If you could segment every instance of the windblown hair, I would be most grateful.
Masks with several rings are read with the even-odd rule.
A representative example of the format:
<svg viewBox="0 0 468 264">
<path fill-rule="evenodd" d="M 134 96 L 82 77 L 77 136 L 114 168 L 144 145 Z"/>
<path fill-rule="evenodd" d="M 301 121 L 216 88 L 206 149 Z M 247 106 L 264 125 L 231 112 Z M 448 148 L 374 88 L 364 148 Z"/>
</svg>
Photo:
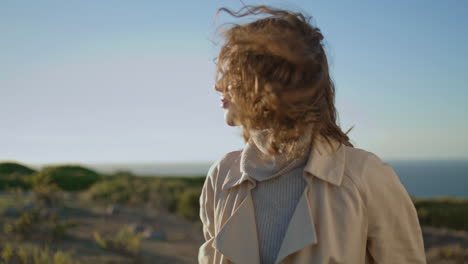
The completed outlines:
<svg viewBox="0 0 468 264">
<path fill-rule="evenodd" d="M 290 158 L 296 158 L 302 151 L 296 142 L 304 131 L 311 131 L 312 135 L 311 148 L 317 136 L 321 136 L 332 146 L 330 138 L 349 146 L 353 147 L 347 135 L 351 129 L 344 133 L 336 123 L 336 110 L 334 105 L 335 89 L 329 74 L 327 58 L 322 44 L 323 36 L 318 28 L 309 24 L 310 18 L 302 14 L 261 5 L 263 6 L 245 6 L 237 12 L 224 8 L 219 8 L 217 14 L 224 11 L 237 18 L 246 16 L 263 14 L 269 16 L 246 24 L 236 25 L 222 31 L 223 43 L 217 59 L 216 82 L 215 89 L 223 93 L 226 98 L 236 106 L 238 120 L 242 126 L 242 136 L 247 143 L 251 136 L 251 129 L 271 129 L 268 147 L 268 151 L 272 156 L 284 152 Z M 312 130 L 305 129 L 312 126 Z"/>
</svg>

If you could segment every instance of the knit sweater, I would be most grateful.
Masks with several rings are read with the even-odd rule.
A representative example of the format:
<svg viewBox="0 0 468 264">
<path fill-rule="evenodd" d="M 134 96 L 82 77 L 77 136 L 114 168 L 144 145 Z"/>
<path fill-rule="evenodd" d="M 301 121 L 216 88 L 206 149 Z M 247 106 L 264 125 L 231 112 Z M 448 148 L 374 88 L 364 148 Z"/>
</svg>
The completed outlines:
<svg viewBox="0 0 468 264">
<path fill-rule="evenodd" d="M 262 264 L 273 264 L 280 249 L 283 238 L 287 230 L 288 225 L 298 202 L 305 188 L 306 183 L 303 177 L 303 170 L 306 164 L 309 152 L 307 150 L 300 158 L 290 161 L 285 160 L 283 155 L 272 157 L 266 155 L 266 143 L 265 136 L 268 130 L 262 130 L 252 134 L 252 139 L 245 147 L 241 161 L 241 165 L 246 173 L 257 181 L 256 187 L 252 191 L 252 197 L 255 209 L 255 213 L 258 235 L 260 260 Z M 309 134 L 305 132 L 305 136 L 299 139 L 299 144 L 308 144 L 310 140 Z"/>
</svg>

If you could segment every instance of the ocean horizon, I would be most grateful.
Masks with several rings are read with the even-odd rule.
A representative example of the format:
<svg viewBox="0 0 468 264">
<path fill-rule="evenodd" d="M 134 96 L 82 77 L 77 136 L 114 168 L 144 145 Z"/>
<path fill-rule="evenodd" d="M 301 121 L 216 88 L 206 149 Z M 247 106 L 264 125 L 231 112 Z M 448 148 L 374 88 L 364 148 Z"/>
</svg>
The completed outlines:
<svg viewBox="0 0 468 264">
<path fill-rule="evenodd" d="M 453 197 L 468 198 L 468 160 L 383 160 L 387 163 L 390 164 L 411 196 L 424 198 L 447 197 Z M 177 177 L 184 176 L 188 177 L 205 176 L 209 168 L 214 162 L 168 162 L 160 163 L 156 162 L 154 163 L 96 163 L 92 164 L 80 163 L 64 163 L 67 164 L 75 164 L 85 166 L 93 169 L 101 173 L 112 173 L 120 171 L 127 171 L 139 176 L 172 176 Z M 46 166 L 59 165 L 58 164 L 29 165 L 36 169 L 40 169 Z"/>
</svg>

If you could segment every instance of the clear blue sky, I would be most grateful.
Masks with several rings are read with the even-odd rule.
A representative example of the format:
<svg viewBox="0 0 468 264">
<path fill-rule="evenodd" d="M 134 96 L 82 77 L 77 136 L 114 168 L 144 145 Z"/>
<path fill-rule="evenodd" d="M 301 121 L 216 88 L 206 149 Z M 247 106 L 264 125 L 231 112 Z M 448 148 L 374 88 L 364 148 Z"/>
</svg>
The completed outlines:
<svg viewBox="0 0 468 264">
<path fill-rule="evenodd" d="M 224 22 L 242 22 L 246 20 L 234 20 L 224 13 L 215 24 L 214 17 L 216 9 L 223 6 L 237 9 L 241 7 L 240 1 L 11 1 L 0 1 L 0 160 L 14 160 L 30 163 L 58 162 L 139 162 L 180 161 L 213 161 L 227 152 L 244 147 L 239 129 L 225 125 L 218 94 L 213 89 L 214 58 L 219 50 L 210 41 L 217 26 Z M 266 4 L 307 12 L 324 34 L 337 92 L 336 104 L 343 130 L 355 126 L 349 136 L 355 146 L 375 153 L 384 159 L 468 159 L 468 2 L 463 1 L 276 1 L 244 0 L 248 4 Z"/>
</svg>

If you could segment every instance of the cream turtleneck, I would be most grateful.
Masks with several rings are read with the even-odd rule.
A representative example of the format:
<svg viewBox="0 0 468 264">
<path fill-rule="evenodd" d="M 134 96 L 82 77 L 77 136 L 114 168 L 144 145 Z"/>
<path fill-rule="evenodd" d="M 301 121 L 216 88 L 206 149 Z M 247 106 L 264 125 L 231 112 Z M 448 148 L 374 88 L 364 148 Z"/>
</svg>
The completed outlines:
<svg viewBox="0 0 468 264">
<path fill-rule="evenodd" d="M 300 158 L 292 160 L 286 160 L 285 155 L 281 154 L 273 157 L 267 154 L 266 146 L 267 142 L 267 135 L 272 130 L 266 129 L 263 130 L 251 130 L 251 140 L 246 145 L 241 160 L 241 165 L 243 170 L 258 181 L 261 181 L 273 178 L 285 173 L 294 168 L 301 165 L 306 162 L 310 151 L 309 147 Z M 311 143 L 311 130 L 307 129 L 299 139 L 298 143 L 301 147 Z"/>
</svg>

